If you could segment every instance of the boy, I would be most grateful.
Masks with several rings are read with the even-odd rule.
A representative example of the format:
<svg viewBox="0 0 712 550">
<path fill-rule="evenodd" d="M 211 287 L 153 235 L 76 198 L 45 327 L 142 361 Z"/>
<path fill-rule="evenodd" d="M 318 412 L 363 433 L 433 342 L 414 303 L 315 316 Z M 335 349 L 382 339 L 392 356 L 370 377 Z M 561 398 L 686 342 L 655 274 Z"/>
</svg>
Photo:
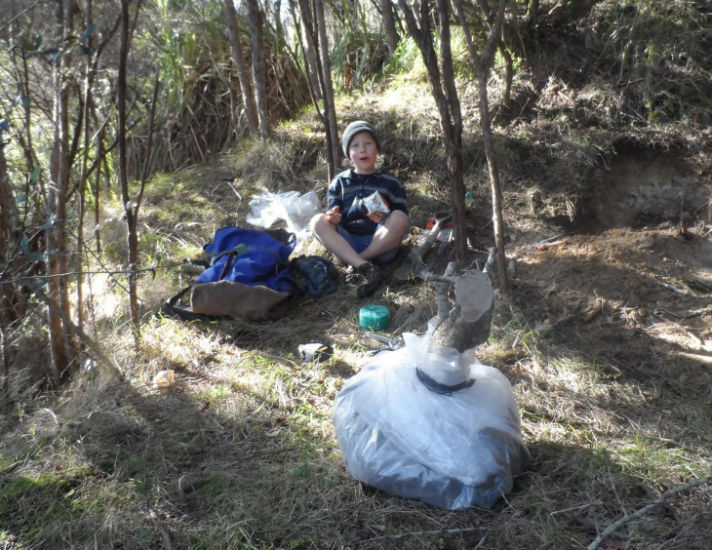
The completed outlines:
<svg viewBox="0 0 712 550">
<path fill-rule="evenodd" d="M 377 156 L 380 151 L 380 144 L 375 128 L 365 121 L 355 121 L 347 126 L 342 139 L 342 148 L 345 156 L 351 160 L 353 167 L 337 175 L 327 189 L 328 208 L 325 213 L 314 216 L 311 221 L 312 230 L 324 247 L 331 252 L 341 261 L 353 267 L 353 274 L 348 279 L 357 285 L 357 295 L 362 298 L 373 293 L 382 281 L 382 275 L 374 262 L 382 264 L 393 260 L 407 231 L 409 223 L 405 189 L 395 176 L 376 167 Z M 375 193 L 379 193 L 386 207 L 381 210 L 369 210 L 362 201 Z"/>
</svg>

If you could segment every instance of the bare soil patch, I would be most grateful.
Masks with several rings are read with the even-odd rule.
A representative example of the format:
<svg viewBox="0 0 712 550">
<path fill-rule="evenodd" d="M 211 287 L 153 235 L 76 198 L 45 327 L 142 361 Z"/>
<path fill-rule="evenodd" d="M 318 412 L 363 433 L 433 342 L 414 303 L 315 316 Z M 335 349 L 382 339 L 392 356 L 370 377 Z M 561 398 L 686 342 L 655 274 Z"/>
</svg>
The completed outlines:
<svg viewBox="0 0 712 550">
<path fill-rule="evenodd" d="M 679 223 L 682 217 L 705 220 L 710 199 L 709 186 L 705 186 L 692 163 L 674 154 L 645 151 L 615 156 L 609 164 L 595 172 L 592 179 L 592 202 L 593 218 L 599 228 L 643 227 L 664 222 Z"/>
</svg>

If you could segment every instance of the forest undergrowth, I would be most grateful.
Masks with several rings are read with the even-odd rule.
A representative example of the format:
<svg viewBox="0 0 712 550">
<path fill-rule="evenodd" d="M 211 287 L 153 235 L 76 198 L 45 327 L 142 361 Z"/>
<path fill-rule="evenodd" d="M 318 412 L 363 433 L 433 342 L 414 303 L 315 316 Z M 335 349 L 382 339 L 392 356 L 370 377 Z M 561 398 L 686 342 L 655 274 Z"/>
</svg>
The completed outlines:
<svg viewBox="0 0 712 550">
<path fill-rule="evenodd" d="M 142 315 L 140 346 L 136 352 L 121 278 L 95 276 L 87 290 L 90 334 L 120 367 L 120 375 L 88 360 L 70 386 L 55 394 L 28 390 L 1 419 L 0 456 L 0 544 L 4 549 L 59 548 L 172 549 L 360 548 L 465 549 L 705 549 L 712 535 L 712 307 L 712 133 L 693 119 L 705 111 L 688 110 L 684 125 L 672 120 L 687 106 L 679 91 L 696 94 L 687 77 L 679 76 L 677 89 L 662 85 L 649 100 L 645 124 L 631 105 L 644 105 L 646 69 L 628 83 L 611 77 L 630 72 L 614 64 L 626 42 L 615 34 L 594 61 L 575 52 L 552 54 L 565 38 L 549 34 L 549 49 L 515 80 L 511 106 L 499 103 L 498 73 L 493 80 L 496 148 L 503 177 L 507 254 L 514 266 L 511 297 L 497 291 L 490 339 L 475 350 L 479 360 L 500 370 L 510 382 L 520 411 L 523 440 L 533 458 L 527 470 L 515 479 L 514 490 L 490 510 L 445 511 L 377 491 L 354 480 L 345 469 L 331 421 L 334 399 L 344 383 L 367 363 L 377 345 L 357 325 L 362 303 L 341 279 L 338 292 L 315 299 L 299 296 L 290 301 L 287 316 L 270 323 L 223 320 L 189 322 L 157 315 L 163 302 L 196 276 L 182 261 L 197 256 L 219 227 L 245 224 L 250 198 L 262 190 L 316 192 L 323 202 L 327 181 L 320 121 L 310 108 L 277 128 L 272 142 L 246 142 L 203 163 L 153 177 L 146 189 L 140 224 L 140 248 L 147 271 L 139 281 Z M 433 104 L 422 78 L 412 75 L 338 98 L 340 128 L 355 118 L 372 121 L 382 134 L 382 163 L 406 184 L 412 224 L 405 250 L 417 243 L 431 214 L 449 206 L 448 173 Z M 467 123 L 465 137 L 466 184 L 477 199 L 467 213 L 469 267 L 482 268 L 493 239 L 486 165 L 476 124 L 476 89 L 464 81 L 460 89 Z M 422 281 L 400 282 L 388 276 L 405 257 L 404 250 L 387 271 L 387 281 L 368 302 L 388 306 L 392 320 L 385 334 L 422 333 L 436 310 L 436 289 Z M 102 233 L 106 257 L 119 264 L 125 253 L 119 204 L 104 213 Z M 296 346 L 317 339 L 334 347 L 334 358 L 322 363 L 300 362 Z M 651 24 L 621 8 L 616 20 L 631 36 L 653 32 Z M 31 366 L 44 359 L 29 332 L 16 356 Z M 452 253 L 446 246 L 427 257 L 432 270 L 443 270 Z M 174 370 L 176 383 L 164 389 L 153 384 L 157 372 Z M 556 247 L 539 251 L 537 242 L 565 233 Z M 324 253 L 311 240 L 296 253 Z M 567 45 L 571 34 L 588 32 L 585 26 L 566 28 Z M 634 50 L 624 59 L 642 59 L 643 52 Z M 588 59 L 580 68 L 562 61 Z M 27 379 L 12 379 L 19 389 Z"/>
</svg>

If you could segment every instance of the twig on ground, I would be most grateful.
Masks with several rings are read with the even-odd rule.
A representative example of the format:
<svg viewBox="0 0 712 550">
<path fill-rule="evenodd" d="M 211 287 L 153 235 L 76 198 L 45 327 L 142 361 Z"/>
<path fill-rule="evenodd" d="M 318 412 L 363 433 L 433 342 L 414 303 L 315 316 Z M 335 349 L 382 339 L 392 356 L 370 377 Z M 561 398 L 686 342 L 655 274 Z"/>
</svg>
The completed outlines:
<svg viewBox="0 0 712 550">
<path fill-rule="evenodd" d="M 699 298 L 705 298 L 709 297 L 709 294 L 702 294 L 686 290 L 664 282 L 654 278 L 650 277 L 649 279 L 656 284 L 664 288 L 679 294 L 690 297 Z"/>
<path fill-rule="evenodd" d="M 708 477 L 702 478 L 674 488 L 664 493 L 656 500 L 644 506 L 632 514 L 623 516 L 623 517 L 611 524 L 592 541 L 587 548 L 587 550 L 595 550 L 603 540 L 624 525 L 633 521 L 641 517 L 653 508 L 662 504 L 681 493 L 689 490 L 695 487 L 707 484 L 712 483 L 712 476 Z"/>
<path fill-rule="evenodd" d="M 712 306 L 708 306 L 703 308 L 691 311 L 682 317 L 685 319 L 688 319 L 704 315 L 708 313 L 712 313 Z"/>
<path fill-rule="evenodd" d="M 668 315 L 677 319 L 681 319 L 685 320 L 704 315 L 712 312 L 712 306 L 708 306 L 698 309 L 692 310 L 684 314 L 680 314 L 658 307 L 652 312 L 655 314 L 663 313 Z"/>
<path fill-rule="evenodd" d="M 459 534 L 480 530 L 482 528 L 473 526 L 474 527 L 459 528 L 426 530 L 406 532 L 405 533 L 384 535 L 368 539 L 363 542 L 370 542 L 378 540 L 391 539 L 399 539 L 416 536 L 444 535 Z M 487 535 L 486 532 L 476 548 L 480 547 Z"/>
<path fill-rule="evenodd" d="M 677 319 L 681 319 L 681 316 L 675 313 L 659 307 L 658 307 L 652 312 L 656 315 L 658 315 L 661 313 L 668 315 Z"/>
<path fill-rule="evenodd" d="M 486 532 L 475 547 L 474 550 L 478 550 L 477 549 L 482 547 L 485 542 L 487 538 L 488 533 Z"/>
<path fill-rule="evenodd" d="M 569 512 L 573 511 L 577 511 L 593 506 L 594 504 L 593 502 L 589 502 L 581 505 L 575 506 L 560 510 L 556 510 L 550 513 L 549 512 L 549 517 L 555 516 L 555 515 Z"/>
<path fill-rule="evenodd" d="M 24 462 L 24 459 L 15 462 L 6 468 L 2 470 L 0 470 L 0 476 L 3 476 L 8 474 L 12 472 L 19 466 Z"/>
<path fill-rule="evenodd" d="M 218 185 L 214 187 L 210 192 L 214 194 L 220 185 L 224 184 L 228 186 L 234 193 L 237 197 L 237 199 L 241 201 L 242 197 L 235 187 L 232 185 L 237 181 L 236 177 L 231 184 L 231 181 L 227 179 L 222 180 Z"/>
<path fill-rule="evenodd" d="M 169 532 L 162 522 L 158 518 L 156 513 L 152 509 L 149 515 L 155 529 L 160 533 L 163 543 L 164 548 L 167 550 L 173 550 L 173 546 L 171 536 Z"/>
</svg>

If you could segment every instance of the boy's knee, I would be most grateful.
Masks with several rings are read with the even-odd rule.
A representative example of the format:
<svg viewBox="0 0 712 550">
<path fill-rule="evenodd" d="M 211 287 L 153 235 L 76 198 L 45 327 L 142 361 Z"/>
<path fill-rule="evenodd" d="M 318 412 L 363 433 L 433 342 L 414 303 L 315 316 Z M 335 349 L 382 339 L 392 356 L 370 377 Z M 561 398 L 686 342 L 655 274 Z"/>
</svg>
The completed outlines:
<svg viewBox="0 0 712 550">
<path fill-rule="evenodd" d="M 399 210 L 394 210 L 389 214 L 386 224 L 389 229 L 395 232 L 404 234 L 407 230 L 409 225 L 409 218 L 407 214 Z"/>
</svg>

